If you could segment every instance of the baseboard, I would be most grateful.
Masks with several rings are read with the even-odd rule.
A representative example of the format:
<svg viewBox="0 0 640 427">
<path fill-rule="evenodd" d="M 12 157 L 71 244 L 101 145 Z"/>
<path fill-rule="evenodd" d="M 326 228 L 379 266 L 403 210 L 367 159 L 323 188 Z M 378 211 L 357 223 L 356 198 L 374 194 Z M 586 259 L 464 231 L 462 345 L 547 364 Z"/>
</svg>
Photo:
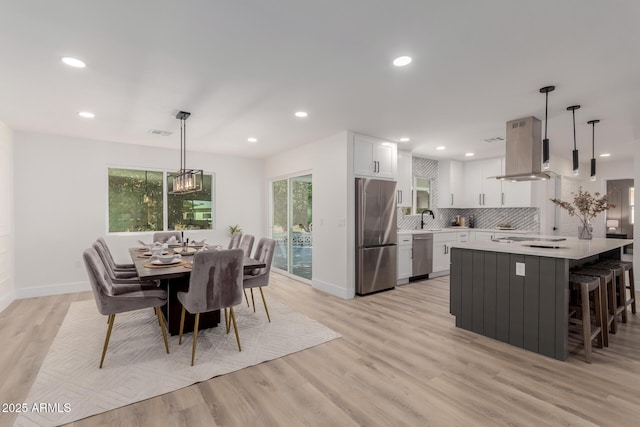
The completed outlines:
<svg viewBox="0 0 640 427">
<path fill-rule="evenodd" d="M 0 298 L 0 312 L 1 312 L 7 308 L 15 299 L 15 293 L 12 291 L 5 295 L 4 297 Z"/>
<path fill-rule="evenodd" d="M 353 299 L 355 295 L 355 292 L 352 288 L 351 290 L 340 287 L 333 284 L 316 279 L 312 279 L 312 287 L 321 291 L 325 292 L 343 299 Z"/>
<path fill-rule="evenodd" d="M 15 298 L 19 299 L 36 297 L 71 293 L 88 291 L 91 289 L 88 282 L 75 282 L 71 283 L 24 288 L 15 288 Z"/>
<path fill-rule="evenodd" d="M 428 277 L 431 278 L 439 277 L 448 275 L 450 274 L 450 270 L 444 270 L 446 271 L 442 271 L 431 273 L 429 273 Z"/>
</svg>

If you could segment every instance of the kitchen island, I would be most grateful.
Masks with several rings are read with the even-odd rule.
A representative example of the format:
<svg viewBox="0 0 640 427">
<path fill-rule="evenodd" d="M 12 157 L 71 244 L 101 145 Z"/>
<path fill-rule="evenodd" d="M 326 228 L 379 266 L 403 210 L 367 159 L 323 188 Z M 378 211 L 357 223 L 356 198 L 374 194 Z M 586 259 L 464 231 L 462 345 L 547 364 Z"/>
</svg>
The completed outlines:
<svg viewBox="0 0 640 427">
<path fill-rule="evenodd" d="M 453 244 L 451 250 L 450 289 L 450 313 L 456 316 L 456 326 L 501 341 L 560 360 L 566 360 L 568 353 L 568 307 L 569 293 L 568 280 L 570 268 L 600 259 L 620 259 L 623 247 L 634 242 L 630 240 L 596 238 L 589 240 L 551 236 L 529 236 L 525 238 L 512 237 L 494 241 L 475 241 Z"/>
</svg>

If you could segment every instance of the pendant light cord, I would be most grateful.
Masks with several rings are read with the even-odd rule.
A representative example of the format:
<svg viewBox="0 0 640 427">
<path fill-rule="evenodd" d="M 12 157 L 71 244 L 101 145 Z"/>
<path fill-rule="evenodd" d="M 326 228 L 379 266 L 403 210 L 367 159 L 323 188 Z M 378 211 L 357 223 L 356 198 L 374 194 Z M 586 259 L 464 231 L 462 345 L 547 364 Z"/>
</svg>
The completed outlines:
<svg viewBox="0 0 640 427">
<path fill-rule="evenodd" d="M 544 139 L 547 139 L 547 131 L 548 113 L 548 92 L 546 92 L 545 95 L 545 128 Z"/>
<path fill-rule="evenodd" d="M 575 110 L 576 109 L 572 110 L 573 116 L 573 130 L 574 146 L 574 150 L 576 150 L 576 135 L 575 118 Z"/>
</svg>

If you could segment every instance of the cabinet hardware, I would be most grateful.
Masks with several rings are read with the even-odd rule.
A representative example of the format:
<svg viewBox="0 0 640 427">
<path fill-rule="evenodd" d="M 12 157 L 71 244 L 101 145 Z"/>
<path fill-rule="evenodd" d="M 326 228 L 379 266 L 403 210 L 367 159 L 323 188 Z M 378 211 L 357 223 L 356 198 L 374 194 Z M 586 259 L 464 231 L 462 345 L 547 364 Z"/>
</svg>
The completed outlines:
<svg viewBox="0 0 640 427">
<path fill-rule="evenodd" d="M 505 203 L 504 199 L 504 195 L 505 195 L 503 191 L 501 194 L 501 204 L 504 205 Z"/>
<path fill-rule="evenodd" d="M 410 259 L 413 259 L 413 248 L 411 248 L 411 254 Z"/>
<path fill-rule="evenodd" d="M 444 254 L 448 254 L 448 245 L 445 244 L 444 247 Z"/>
</svg>

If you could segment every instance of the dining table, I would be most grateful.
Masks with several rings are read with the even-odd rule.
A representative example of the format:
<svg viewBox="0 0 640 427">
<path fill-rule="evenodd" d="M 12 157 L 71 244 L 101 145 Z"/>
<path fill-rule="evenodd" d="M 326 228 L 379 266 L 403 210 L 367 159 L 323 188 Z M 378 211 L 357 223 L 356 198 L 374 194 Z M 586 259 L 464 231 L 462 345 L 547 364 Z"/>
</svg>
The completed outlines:
<svg viewBox="0 0 640 427">
<path fill-rule="evenodd" d="M 151 265 L 149 256 L 145 255 L 145 248 L 130 248 L 129 252 L 139 279 L 145 281 L 158 281 L 160 287 L 166 290 L 168 294 L 167 304 L 162 309 L 167 325 L 167 329 L 171 335 L 179 334 L 182 306 L 177 297 L 178 292 L 184 292 L 188 291 L 193 255 L 197 252 L 197 248 L 191 248 L 186 252 L 182 253 L 182 262 L 169 265 Z M 216 327 L 220 321 L 220 310 L 200 314 L 199 329 Z M 265 262 L 245 256 L 243 262 L 245 275 L 253 269 L 266 267 Z M 195 314 L 186 313 L 183 332 L 192 332 L 194 327 Z M 169 251 L 183 252 L 179 247 L 173 248 L 169 247 Z"/>
</svg>

